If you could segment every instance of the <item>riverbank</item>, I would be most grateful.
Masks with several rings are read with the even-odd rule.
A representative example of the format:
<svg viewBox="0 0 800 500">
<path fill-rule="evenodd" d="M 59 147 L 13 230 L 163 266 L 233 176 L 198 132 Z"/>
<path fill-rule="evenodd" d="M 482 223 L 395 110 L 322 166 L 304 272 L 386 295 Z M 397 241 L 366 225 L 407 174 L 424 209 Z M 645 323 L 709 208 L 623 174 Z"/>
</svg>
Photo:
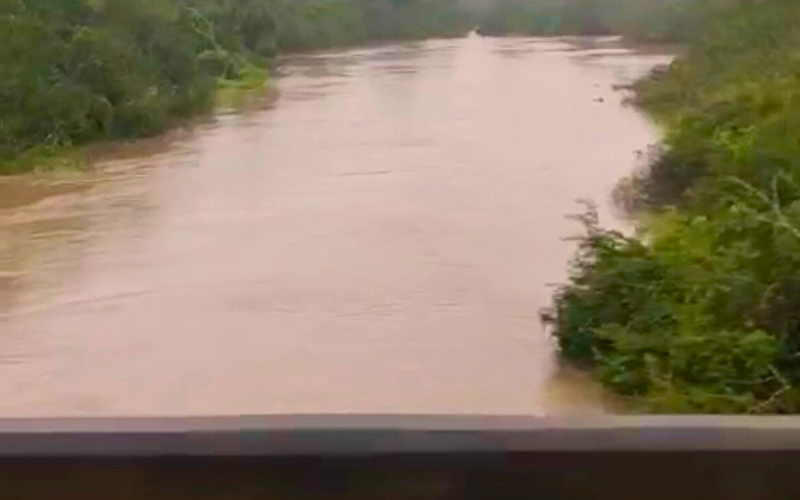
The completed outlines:
<svg viewBox="0 0 800 500">
<path fill-rule="evenodd" d="M 306 3 L 253 0 L 155 0 L 148 2 L 125 0 L 112 2 L 35 0 L 0 4 L 0 33 L 4 41 L 0 48 L 0 140 L 0 173 L 16 173 L 36 168 L 73 168 L 81 164 L 82 146 L 96 142 L 150 137 L 208 111 L 216 101 L 234 99 L 243 91 L 260 85 L 272 60 L 281 52 L 334 47 L 384 39 L 422 38 L 451 34 L 466 28 L 464 15 L 457 5 L 437 0 L 397 4 L 348 0 L 324 0 Z"/>
<path fill-rule="evenodd" d="M 149 141 L 143 154 L 102 164 L 90 175 L 60 173 L 0 179 L 0 199 L 13 192 L 17 200 L 0 214 L 0 351 L 7 363 L 0 363 L 0 416 L 369 413 L 584 415 L 612 411 L 598 386 L 562 367 L 536 312 L 550 301 L 551 283 L 561 281 L 575 243 L 562 240 L 575 231 L 564 219 L 581 196 L 605 201 L 617 178 L 630 171 L 634 152 L 657 140 L 650 122 L 611 89 L 637 78 L 668 58 L 622 50 L 596 50 L 561 40 L 466 38 L 343 50 L 283 59 L 280 68 L 280 98 L 266 109 L 248 109 Z M 535 147 L 518 132 L 528 130 Z"/>
<path fill-rule="evenodd" d="M 655 117 L 666 132 L 661 148 L 652 152 L 647 166 L 626 183 L 640 212 L 633 237 L 602 229 L 592 209 L 579 218 L 586 231 L 571 270 L 571 280 L 554 297 L 554 332 L 563 356 L 588 367 L 608 387 L 631 398 L 642 411 L 692 412 L 794 413 L 800 410 L 800 318 L 795 305 L 800 302 L 800 162 L 800 84 L 794 48 L 800 40 L 800 6 L 787 0 L 756 2 L 728 10 L 708 25 L 706 33 L 668 70 L 639 83 L 637 102 Z"/>
<path fill-rule="evenodd" d="M 74 146 L 62 145 L 41 146 L 32 148 L 11 159 L 0 160 L 0 176 L 36 172 L 40 173 L 55 172 L 78 172 L 90 170 L 94 166 L 111 160 L 140 155 L 144 152 L 162 149 L 177 138 L 185 136 L 185 132 L 211 120 L 220 113 L 237 112 L 252 108 L 269 106 L 278 97 L 278 91 L 265 68 L 252 67 L 240 78 L 234 80 L 224 79 L 218 81 L 213 98 L 213 105 L 192 115 L 171 123 L 164 129 L 153 135 L 128 139 L 98 139 L 86 144 Z"/>
</svg>

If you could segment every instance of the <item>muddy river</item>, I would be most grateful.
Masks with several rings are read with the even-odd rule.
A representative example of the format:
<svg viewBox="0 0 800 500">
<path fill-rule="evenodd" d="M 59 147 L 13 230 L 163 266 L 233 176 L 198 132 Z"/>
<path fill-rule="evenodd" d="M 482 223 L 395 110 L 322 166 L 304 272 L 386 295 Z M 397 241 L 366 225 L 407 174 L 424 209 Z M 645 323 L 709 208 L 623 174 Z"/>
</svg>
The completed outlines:
<svg viewBox="0 0 800 500">
<path fill-rule="evenodd" d="M 549 303 L 553 284 L 563 281 L 575 243 L 564 239 L 579 229 L 564 217 L 581 209 L 575 199 L 592 198 L 600 204 L 605 223 L 615 224 L 609 198 L 614 183 L 636 165 L 636 153 L 655 141 L 655 128 L 613 88 L 631 82 L 670 56 L 624 48 L 613 40 L 493 39 L 473 36 L 462 39 L 391 45 L 292 57 L 283 61 L 276 97 L 238 113 L 220 113 L 213 120 L 138 146 L 89 173 L 40 174 L 0 180 L 0 416 L 83 415 L 162 415 L 337 412 L 558 414 L 607 411 L 601 392 L 581 377 L 558 367 L 553 344 L 540 324 L 538 310 Z"/>
</svg>

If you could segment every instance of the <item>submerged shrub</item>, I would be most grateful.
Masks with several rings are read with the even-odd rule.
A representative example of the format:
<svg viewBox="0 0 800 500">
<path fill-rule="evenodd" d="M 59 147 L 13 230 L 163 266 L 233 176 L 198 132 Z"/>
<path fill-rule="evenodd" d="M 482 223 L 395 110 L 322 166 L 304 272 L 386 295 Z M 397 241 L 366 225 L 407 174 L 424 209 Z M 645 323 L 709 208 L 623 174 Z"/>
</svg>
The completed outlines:
<svg viewBox="0 0 800 500">
<path fill-rule="evenodd" d="M 712 20 L 682 59 L 637 86 L 638 101 L 664 125 L 665 139 L 644 168 L 622 184 L 615 194 L 638 213 L 635 235 L 628 236 L 602 230 L 591 216 L 581 218 L 587 226 L 568 281 L 555 295 L 553 330 L 564 356 L 589 366 L 603 382 L 649 411 L 786 413 L 800 411 L 800 246 L 800 62 L 796 48 L 800 42 L 800 4 L 792 0 L 756 0 L 738 3 Z"/>
<path fill-rule="evenodd" d="M 580 217 L 586 229 L 571 271 L 570 282 L 559 290 L 554 301 L 553 330 L 564 356 L 591 367 L 605 384 L 654 411 L 750 412 L 792 412 L 800 410 L 797 388 L 800 380 L 800 313 L 794 305 L 800 303 L 800 202 L 794 201 L 785 207 L 780 200 L 745 183 L 731 180 L 732 197 L 727 207 L 712 217 L 688 214 L 674 209 L 643 218 L 634 237 L 600 229 L 593 211 Z M 776 193 L 782 181 L 776 178 Z"/>
</svg>

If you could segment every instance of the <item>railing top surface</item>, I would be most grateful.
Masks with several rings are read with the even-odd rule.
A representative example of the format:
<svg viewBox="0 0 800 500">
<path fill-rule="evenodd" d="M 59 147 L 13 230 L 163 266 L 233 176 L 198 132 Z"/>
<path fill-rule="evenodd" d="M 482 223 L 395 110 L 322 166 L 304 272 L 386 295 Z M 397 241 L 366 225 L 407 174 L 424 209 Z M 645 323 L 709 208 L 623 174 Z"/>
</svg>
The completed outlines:
<svg viewBox="0 0 800 500">
<path fill-rule="evenodd" d="M 186 417 L 0 419 L 0 457 L 142 457 L 187 456 L 205 457 L 228 456 L 277 457 L 298 456 L 363 456 L 409 454 L 431 454 L 654 451 L 800 451 L 800 417 L 724 416 L 607 416 L 586 418 L 529 417 L 525 416 L 340 415 L 297 415 Z"/>
</svg>

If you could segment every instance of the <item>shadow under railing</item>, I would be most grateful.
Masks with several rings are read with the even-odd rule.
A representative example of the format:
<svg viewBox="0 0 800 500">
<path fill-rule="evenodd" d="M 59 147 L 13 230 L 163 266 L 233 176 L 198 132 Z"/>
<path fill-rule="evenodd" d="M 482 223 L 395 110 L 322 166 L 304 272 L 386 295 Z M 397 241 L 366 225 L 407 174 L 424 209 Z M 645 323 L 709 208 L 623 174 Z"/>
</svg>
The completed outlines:
<svg viewBox="0 0 800 500">
<path fill-rule="evenodd" d="M 618 416 L 582 420 L 526 417 L 348 415 L 287 415 L 234 417 L 100 419 L 36 419 L 0 420 L 0 499 L 28 500 L 163 499 L 222 500 L 237 499 L 539 499 L 783 499 L 800 498 L 800 419 L 790 417 L 656 416 Z"/>
</svg>

